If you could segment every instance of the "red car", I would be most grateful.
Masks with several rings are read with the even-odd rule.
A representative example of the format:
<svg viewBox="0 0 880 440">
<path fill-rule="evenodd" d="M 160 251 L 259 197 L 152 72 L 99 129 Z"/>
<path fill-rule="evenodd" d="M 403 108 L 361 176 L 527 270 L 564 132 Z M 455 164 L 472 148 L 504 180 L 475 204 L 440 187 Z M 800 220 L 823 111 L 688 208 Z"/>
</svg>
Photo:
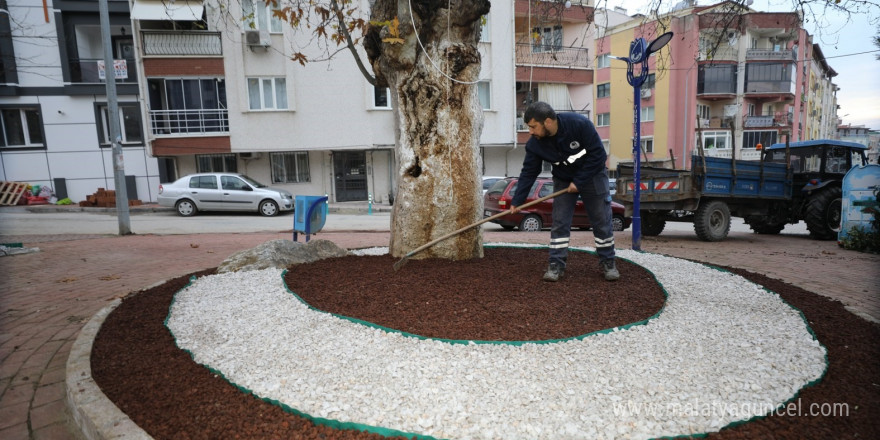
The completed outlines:
<svg viewBox="0 0 880 440">
<path fill-rule="evenodd" d="M 553 198 L 518 213 L 501 217 L 491 221 L 500 225 L 507 230 L 511 230 L 517 227 L 523 231 L 538 231 L 545 227 L 549 228 L 552 224 L 552 210 Z M 505 178 L 492 185 L 484 195 L 484 218 L 497 214 L 510 208 L 516 186 L 517 178 Z M 543 178 L 539 177 L 533 185 L 526 200 L 528 202 L 553 193 L 554 191 L 552 178 Z M 624 215 L 625 210 L 624 206 L 612 200 L 612 223 L 614 231 L 623 231 L 630 226 L 632 219 Z M 591 226 L 583 202 L 578 200 L 571 228 L 591 229 Z"/>
</svg>

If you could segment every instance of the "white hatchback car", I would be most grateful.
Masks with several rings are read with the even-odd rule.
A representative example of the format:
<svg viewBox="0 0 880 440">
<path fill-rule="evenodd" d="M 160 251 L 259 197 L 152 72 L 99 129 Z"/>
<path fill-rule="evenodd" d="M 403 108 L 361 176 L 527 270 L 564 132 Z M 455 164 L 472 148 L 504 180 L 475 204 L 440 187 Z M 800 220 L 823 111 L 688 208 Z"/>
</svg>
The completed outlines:
<svg viewBox="0 0 880 440">
<path fill-rule="evenodd" d="M 294 209 L 293 195 L 287 191 L 268 187 L 245 175 L 234 173 L 202 173 L 184 176 L 172 183 L 160 184 L 158 192 L 158 205 L 168 207 L 174 207 L 180 216 L 193 216 L 199 211 L 249 211 L 258 212 L 264 216 L 274 216 L 283 211 L 289 211 Z"/>
</svg>

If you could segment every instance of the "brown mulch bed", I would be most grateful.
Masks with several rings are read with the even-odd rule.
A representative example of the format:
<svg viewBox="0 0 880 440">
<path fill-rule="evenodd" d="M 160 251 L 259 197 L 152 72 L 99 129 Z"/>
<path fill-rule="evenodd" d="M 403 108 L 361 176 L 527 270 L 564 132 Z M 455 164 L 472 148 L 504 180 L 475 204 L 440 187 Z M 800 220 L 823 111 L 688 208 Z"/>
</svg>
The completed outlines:
<svg viewBox="0 0 880 440">
<path fill-rule="evenodd" d="M 536 340 L 564 338 L 647 319 L 661 309 L 664 295 L 648 271 L 619 259 L 620 282 L 604 282 L 595 255 L 573 251 L 565 278 L 557 284 L 540 281 L 546 262 L 546 250 L 487 248 L 483 259 L 473 261 L 411 260 L 398 272 L 391 270 L 395 260 L 389 256 L 345 257 L 292 267 L 285 276 L 290 288 L 316 308 L 424 336 L 447 339 Z M 149 434 L 158 439 L 276 438 L 295 439 L 349 439 L 382 438 L 376 434 L 320 426 L 242 392 L 192 360 L 186 352 L 179 350 L 163 324 L 174 293 L 187 284 L 190 276 L 183 276 L 125 299 L 106 320 L 96 338 L 92 352 L 92 373 L 106 395 Z M 741 439 L 880 438 L 880 328 L 848 312 L 837 302 L 763 275 L 726 268 L 779 294 L 783 299 L 803 312 L 818 338 L 828 349 L 829 369 L 820 384 L 804 389 L 796 400 L 803 414 L 774 415 L 710 434 L 708 438 Z M 833 405 L 848 410 L 848 416 L 809 416 L 810 408 L 827 409 Z M 214 273 L 213 269 L 194 274 L 200 276 Z"/>
</svg>

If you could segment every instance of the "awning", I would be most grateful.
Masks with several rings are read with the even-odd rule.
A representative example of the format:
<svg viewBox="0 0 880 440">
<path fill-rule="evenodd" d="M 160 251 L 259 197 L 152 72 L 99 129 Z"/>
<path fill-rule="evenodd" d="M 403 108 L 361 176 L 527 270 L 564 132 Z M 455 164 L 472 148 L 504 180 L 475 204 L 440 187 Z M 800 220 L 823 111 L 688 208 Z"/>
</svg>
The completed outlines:
<svg viewBox="0 0 880 440">
<path fill-rule="evenodd" d="M 196 21 L 201 20 L 204 8 L 203 2 L 200 0 L 135 0 L 130 14 L 133 19 L 144 20 L 164 20 L 187 21 Z"/>
</svg>

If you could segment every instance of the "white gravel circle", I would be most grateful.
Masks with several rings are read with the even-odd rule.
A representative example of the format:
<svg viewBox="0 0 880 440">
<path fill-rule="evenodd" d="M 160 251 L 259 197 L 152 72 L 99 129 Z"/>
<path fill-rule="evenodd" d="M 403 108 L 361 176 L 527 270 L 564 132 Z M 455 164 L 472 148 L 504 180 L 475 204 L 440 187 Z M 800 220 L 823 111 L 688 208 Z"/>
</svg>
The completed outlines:
<svg viewBox="0 0 880 440">
<path fill-rule="evenodd" d="M 553 343 L 499 344 L 454 344 L 385 331 L 309 308 L 285 288 L 281 270 L 273 269 L 201 277 L 176 295 L 167 323 L 180 348 L 190 351 L 195 361 L 220 372 L 231 382 L 265 399 L 275 400 L 309 416 L 442 438 L 467 439 L 549 439 L 646 438 L 713 432 L 733 422 L 767 414 L 794 397 L 802 387 L 821 378 L 827 366 L 825 348 L 814 338 L 800 313 L 769 291 L 736 275 L 677 258 L 618 249 L 617 254 L 651 271 L 669 295 L 661 314 L 643 325 Z"/>
</svg>

